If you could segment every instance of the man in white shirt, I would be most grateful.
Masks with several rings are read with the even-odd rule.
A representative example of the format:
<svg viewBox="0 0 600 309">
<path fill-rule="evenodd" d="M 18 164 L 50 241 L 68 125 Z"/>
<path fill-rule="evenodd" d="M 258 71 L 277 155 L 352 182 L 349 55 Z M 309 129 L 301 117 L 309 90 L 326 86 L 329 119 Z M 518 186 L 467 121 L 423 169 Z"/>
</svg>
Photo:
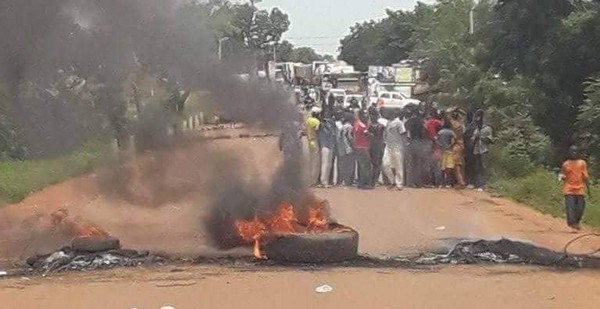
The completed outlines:
<svg viewBox="0 0 600 309">
<path fill-rule="evenodd" d="M 386 176 L 391 183 L 390 188 L 394 188 L 398 190 L 402 190 L 404 185 L 404 147 L 406 131 L 403 121 L 400 119 L 401 111 L 394 111 L 393 119 L 387 123 L 384 133 L 384 139 L 385 147 L 383 159 L 383 170 Z"/>
</svg>

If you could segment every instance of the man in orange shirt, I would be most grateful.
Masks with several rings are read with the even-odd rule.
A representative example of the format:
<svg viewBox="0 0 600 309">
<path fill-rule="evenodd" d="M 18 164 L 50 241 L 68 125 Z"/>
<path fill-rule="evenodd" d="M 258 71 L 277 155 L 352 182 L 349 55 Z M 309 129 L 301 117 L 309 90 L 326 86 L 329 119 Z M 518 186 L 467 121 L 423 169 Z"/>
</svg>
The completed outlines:
<svg viewBox="0 0 600 309">
<path fill-rule="evenodd" d="M 577 146 L 571 146 L 569 150 L 569 158 L 564 163 L 561 170 L 561 178 L 564 182 L 563 188 L 563 192 L 565 196 L 565 202 L 568 226 L 575 230 L 581 230 L 580 224 L 585 208 L 585 200 L 586 186 L 589 195 L 589 177 L 587 167 L 587 163 L 579 157 Z"/>
</svg>

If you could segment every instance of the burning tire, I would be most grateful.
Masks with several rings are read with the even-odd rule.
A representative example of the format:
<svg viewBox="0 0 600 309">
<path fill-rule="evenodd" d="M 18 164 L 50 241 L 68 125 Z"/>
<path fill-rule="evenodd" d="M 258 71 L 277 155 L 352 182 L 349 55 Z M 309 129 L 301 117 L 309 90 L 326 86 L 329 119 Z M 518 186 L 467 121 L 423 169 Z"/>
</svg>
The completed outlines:
<svg viewBox="0 0 600 309">
<path fill-rule="evenodd" d="M 277 261 L 297 263 L 332 263 L 345 261 L 354 259 L 357 255 L 358 251 L 358 242 L 359 236 L 357 232 L 351 229 L 347 229 L 343 231 L 333 231 L 321 233 L 295 234 L 286 234 L 273 236 L 273 239 L 265 244 L 264 251 L 268 258 Z"/>
<path fill-rule="evenodd" d="M 89 237 L 78 237 L 74 239 L 71 244 L 72 249 L 76 251 L 91 252 L 100 252 L 104 251 L 120 249 L 120 243 L 119 239 L 109 236 L 91 236 Z"/>
</svg>

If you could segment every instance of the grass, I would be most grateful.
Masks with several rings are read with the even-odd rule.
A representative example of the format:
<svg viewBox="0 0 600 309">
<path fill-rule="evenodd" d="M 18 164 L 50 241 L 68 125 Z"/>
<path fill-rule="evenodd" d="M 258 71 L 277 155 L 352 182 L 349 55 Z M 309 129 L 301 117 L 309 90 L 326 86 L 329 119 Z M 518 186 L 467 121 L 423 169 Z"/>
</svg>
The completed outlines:
<svg viewBox="0 0 600 309">
<path fill-rule="evenodd" d="M 71 177 L 83 174 L 91 171 L 106 158 L 110 155 L 110 146 L 98 143 L 91 143 L 72 153 L 58 158 L 45 160 L 5 161 L 0 164 L 0 204 L 11 203 L 15 203 L 20 201 L 30 194 L 51 185 L 59 183 Z"/>
<path fill-rule="evenodd" d="M 490 186 L 492 190 L 503 196 L 527 205 L 543 213 L 561 218 L 565 218 L 564 201 L 564 197 L 562 193 L 562 187 L 555 174 L 546 170 L 540 168 L 523 177 L 515 178 L 506 178 L 498 177 L 492 180 Z M 595 228 L 600 228 L 600 187 L 596 186 L 592 188 L 592 198 L 587 198 L 587 204 L 584 216 L 584 223 Z"/>
</svg>

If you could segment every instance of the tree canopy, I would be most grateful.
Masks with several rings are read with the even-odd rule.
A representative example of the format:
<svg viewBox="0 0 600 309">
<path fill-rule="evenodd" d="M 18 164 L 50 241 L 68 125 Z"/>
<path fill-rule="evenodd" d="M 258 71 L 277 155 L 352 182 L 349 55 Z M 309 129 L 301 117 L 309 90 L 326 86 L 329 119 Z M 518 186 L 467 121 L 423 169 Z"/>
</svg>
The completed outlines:
<svg viewBox="0 0 600 309">
<path fill-rule="evenodd" d="M 412 11 L 387 12 L 387 16 L 381 20 L 365 22 L 352 27 L 348 36 L 341 40 L 340 58 L 364 70 L 368 65 L 390 65 L 404 59 L 419 60 L 432 90 L 432 98 L 445 105 L 461 105 L 472 109 L 481 108 L 491 111 L 491 116 L 500 130 L 509 126 L 516 126 L 522 132 L 535 132 L 535 136 L 546 135 L 555 147 L 557 156 L 572 143 L 585 143 L 583 136 L 590 138 L 599 134 L 596 123 L 597 85 L 600 68 L 600 10 L 600 1 L 538 0 L 521 1 L 513 0 L 480 0 L 477 4 L 471 0 L 438 0 L 432 5 L 418 3 Z M 523 136 L 526 145 L 533 140 L 525 135 L 508 132 L 505 136 Z M 475 33 L 470 33 L 470 14 L 473 9 Z M 594 155 L 600 158 L 600 149 L 596 148 Z"/>
<path fill-rule="evenodd" d="M 330 55 L 325 55 L 323 56 L 317 53 L 313 48 L 307 47 L 295 47 L 289 41 L 285 40 L 277 46 L 277 62 L 287 62 L 304 63 L 308 64 L 317 61 L 327 60 L 328 61 L 335 61 L 334 57 Z"/>
<path fill-rule="evenodd" d="M 224 0 L 186 1 L 182 5 L 156 0 L 140 2 L 135 0 L 101 1 L 93 4 L 83 1 L 50 0 L 41 2 L 26 0 L 0 3 L 0 25 L 4 34 L 0 47 L 0 155 L 15 158 L 56 156 L 72 150 L 93 136 L 103 134 L 117 139 L 120 145 L 126 144 L 138 118 L 131 117 L 129 101 L 136 103 L 134 109 L 139 112 L 145 99 L 135 81 L 146 75 L 154 76 L 169 95 L 163 99 L 164 108 L 155 110 L 174 114 L 164 118 L 176 123 L 181 123 L 174 118 L 183 111 L 185 99 L 189 91 L 202 86 L 211 67 L 217 60 L 217 46 L 220 39 L 227 37 L 224 49 L 225 57 L 240 60 L 227 62 L 232 69 L 247 70 L 249 62 L 259 63 L 281 39 L 290 26 L 289 16 L 279 9 L 261 10 L 254 5 L 259 1 L 244 2 Z M 134 98 L 126 98 L 126 88 L 132 88 Z"/>
</svg>

